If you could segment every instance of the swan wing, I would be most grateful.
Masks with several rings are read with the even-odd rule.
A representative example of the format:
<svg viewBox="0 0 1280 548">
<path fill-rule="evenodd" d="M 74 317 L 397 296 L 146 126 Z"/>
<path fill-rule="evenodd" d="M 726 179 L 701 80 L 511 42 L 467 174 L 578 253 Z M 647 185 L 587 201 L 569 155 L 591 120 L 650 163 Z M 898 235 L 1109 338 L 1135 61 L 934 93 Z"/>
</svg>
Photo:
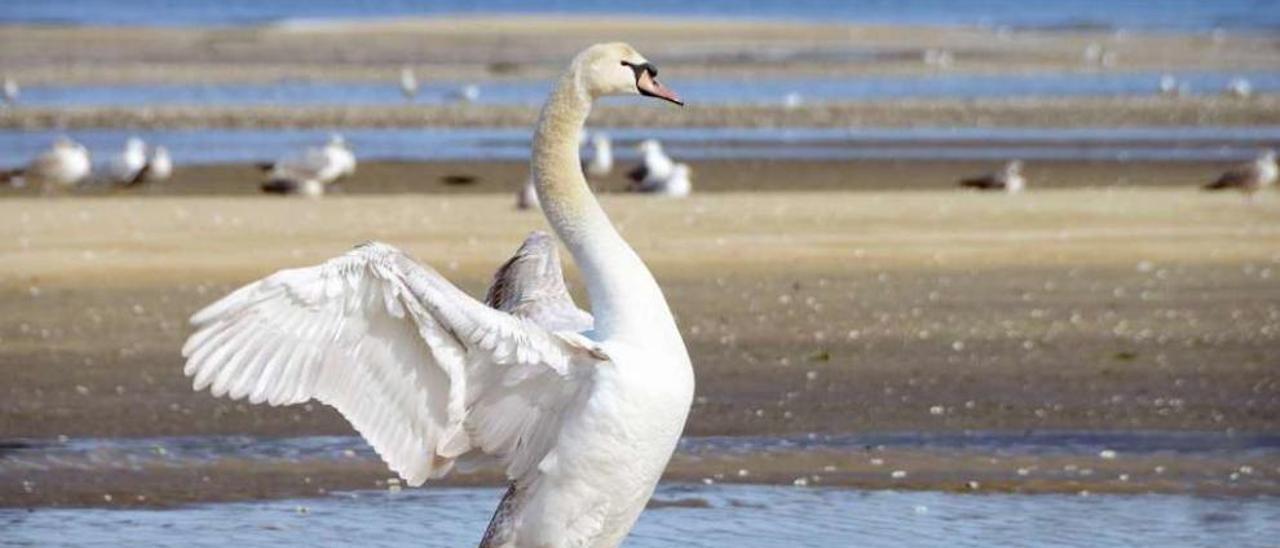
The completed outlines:
<svg viewBox="0 0 1280 548">
<path fill-rule="evenodd" d="M 545 232 L 535 231 L 530 234 L 512 257 L 497 270 L 484 302 L 492 307 L 532 321 L 549 330 L 583 332 L 592 329 L 594 321 L 592 316 L 575 304 L 565 284 L 562 267 L 554 239 Z"/>
<path fill-rule="evenodd" d="M 388 245 L 369 242 L 318 266 L 284 270 L 243 287 L 195 314 L 191 321 L 198 328 L 183 347 L 186 375 L 193 377 L 195 390 L 209 389 L 214 395 L 280 405 L 315 399 L 335 407 L 401 477 L 413 486 L 447 473 L 456 458 L 476 448 L 501 458 L 512 478 L 522 477 L 552 447 L 564 409 L 584 394 L 596 368 L 608 360 L 596 344 L 576 333 L 555 333 L 528 320 L 488 307 L 467 295 L 430 268 Z"/>
</svg>

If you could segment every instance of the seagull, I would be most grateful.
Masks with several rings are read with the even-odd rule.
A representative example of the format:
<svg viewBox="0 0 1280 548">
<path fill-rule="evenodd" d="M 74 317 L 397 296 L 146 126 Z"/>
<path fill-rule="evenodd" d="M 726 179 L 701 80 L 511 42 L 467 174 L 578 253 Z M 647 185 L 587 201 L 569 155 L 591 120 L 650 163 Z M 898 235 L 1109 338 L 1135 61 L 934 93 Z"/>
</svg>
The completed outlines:
<svg viewBox="0 0 1280 548">
<path fill-rule="evenodd" d="M 37 156 L 28 166 L 0 174 L 0 179 L 16 187 L 23 187 L 30 181 L 41 185 L 46 193 L 74 187 L 90 176 L 91 166 L 90 154 L 84 146 L 64 136 L 56 139 L 49 149 Z"/>
<path fill-rule="evenodd" d="M 419 83 L 413 69 L 407 66 L 402 68 L 400 75 L 400 88 L 406 100 L 411 101 L 415 98 L 419 90 Z"/>
<path fill-rule="evenodd" d="M 1180 82 L 1171 74 L 1163 74 L 1160 79 L 1158 85 L 1159 95 L 1167 97 L 1178 97 L 1186 94 L 1187 90 L 1187 84 Z"/>
<path fill-rule="evenodd" d="M 1203 189 L 1212 191 L 1221 190 L 1235 189 L 1240 191 L 1250 198 L 1258 191 L 1265 187 L 1273 186 L 1276 182 L 1278 173 L 1275 150 L 1265 150 L 1254 161 L 1234 167 L 1225 172 L 1215 180 L 1203 186 Z"/>
<path fill-rule="evenodd" d="M 480 92 L 479 87 L 474 84 L 467 84 L 462 86 L 450 94 L 450 98 L 457 102 L 464 103 L 472 103 L 479 99 Z"/>
<path fill-rule="evenodd" d="M 518 210 L 540 209 L 540 204 L 539 199 L 537 195 L 533 176 L 530 174 L 517 192 L 516 201 L 516 206 Z"/>
<path fill-rule="evenodd" d="M 145 142 L 136 136 L 132 136 L 127 139 L 124 147 L 120 154 L 114 159 L 109 168 L 109 174 L 110 182 L 119 185 L 130 186 L 138 182 L 139 176 L 147 164 L 147 148 Z"/>
<path fill-rule="evenodd" d="M 353 153 L 346 145 L 344 138 L 338 134 L 332 134 L 325 147 L 305 149 L 300 153 L 285 157 L 273 163 L 259 164 L 261 169 L 267 172 L 267 182 L 289 181 L 295 187 L 301 188 L 304 181 L 315 181 L 323 185 L 328 185 L 355 174 L 357 163 Z"/>
<path fill-rule="evenodd" d="M 655 139 L 648 139 L 641 142 L 638 146 L 641 156 L 641 163 L 626 174 L 632 182 L 632 186 L 643 184 L 644 180 L 667 180 L 674 166 L 672 159 L 666 155 L 660 142 Z"/>
<path fill-rule="evenodd" d="M 666 178 L 649 177 L 637 184 L 633 184 L 630 190 L 634 192 L 671 197 L 686 197 L 691 193 L 692 189 L 690 178 L 690 169 L 688 165 L 683 163 L 675 163 Z"/>
<path fill-rule="evenodd" d="M 613 166 L 612 144 L 608 135 L 601 132 L 593 132 L 590 137 L 592 152 L 590 159 L 584 162 L 584 171 L 589 178 L 598 178 L 607 176 L 611 173 Z"/>
<path fill-rule="evenodd" d="M 172 176 L 173 166 L 171 158 L 165 146 L 155 146 L 152 151 L 144 166 L 133 179 L 123 186 L 130 187 L 143 183 L 151 183 L 163 181 L 168 179 Z"/>
<path fill-rule="evenodd" d="M 465 454 L 485 454 L 500 462 L 510 483 L 480 543 L 482 547 L 539 546 L 613 547 L 622 544 L 649 500 L 681 436 L 693 397 L 694 377 L 688 352 L 662 289 L 639 255 L 623 239 L 595 198 L 580 168 L 578 136 L 595 99 L 610 95 L 643 95 L 682 105 L 679 96 L 656 79 L 658 69 L 627 44 L 593 45 L 576 56 L 546 102 L 533 137 L 531 169 L 547 220 L 580 269 L 591 303 L 591 314 L 578 309 L 566 290 L 553 237 L 535 232 L 499 270 L 484 302 L 471 297 L 434 270 L 389 244 L 370 242 L 316 266 L 283 270 L 234 291 L 192 316 L 195 331 L 183 346 L 184 370 L 196 389 L 253 403 L 294 404 L 315 400 L 334 406 L 411 487 L 446 475 Z M 479 229 L 491 223 L 477 218 Z"/>
<path fill-rule="evenodd" d="M 974 178 L 963 179 L 959 184 L 963 187 L 981 190 L 1002 190 L 1011 194 L 1022 192 L 1025 188 L 1025 179 L 1021 172 L 1023 165 L 1022 160 L 1014 160 L 1007 163 L 1001 171 Z"/>
<path fill-rule="evenodd" d="M 20 95 L 20 87 L 16 80 L 8 76 L 5 76 L 1 85 L 0 83 L 0 93 L 2 93 L 4 103 L 11 106 L 16 104 Z"/>
<path fill-rule="evenodd" d="M 1241 77 L 1235 77 L 1228 84 L 1225 93 L 1230 96 L 1235 98 L 1244 99 L 1251 97 L 1253 93 L 1253 88 L 1251 83 L 1248 79 Z"/>
</svg>

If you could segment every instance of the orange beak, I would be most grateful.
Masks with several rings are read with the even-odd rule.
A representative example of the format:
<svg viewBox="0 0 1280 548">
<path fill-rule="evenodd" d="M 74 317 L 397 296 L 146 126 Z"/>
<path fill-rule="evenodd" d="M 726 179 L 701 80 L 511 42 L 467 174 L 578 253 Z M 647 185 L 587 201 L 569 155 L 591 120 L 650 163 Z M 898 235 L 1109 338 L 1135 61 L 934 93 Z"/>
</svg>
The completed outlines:
<svg viewBox="0 0 1280 548">
<path fill-rule="evenodd" d="M 666 87 L 647 71 L 640 71 L 636 84 L 638 89 L 642 95 L 659 98 L 681 106 L 684 104 L 676 92 Z"/>
</svg>

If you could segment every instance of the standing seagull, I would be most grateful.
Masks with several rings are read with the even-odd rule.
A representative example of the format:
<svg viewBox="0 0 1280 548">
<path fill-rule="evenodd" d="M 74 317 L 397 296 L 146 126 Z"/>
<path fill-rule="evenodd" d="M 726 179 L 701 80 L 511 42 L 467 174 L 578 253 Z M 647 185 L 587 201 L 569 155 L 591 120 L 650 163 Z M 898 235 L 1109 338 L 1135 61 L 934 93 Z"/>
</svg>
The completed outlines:
<svg viewBox="0 0 1280 548">
<path fill-rule="evenodd" d="M 84 146 L 66 137 L 59 137 L 50 148 L 35 158 L 27 167 L 3 173 L 0 179 L 16 186 L 25 186 L 28 181 L 42 185 L 43 190 L 47 193 L 71 188 L 79 184 L 89 176 L 91 169 L 91 161 L 89 153 Z"/>
<path fill-rule="evenodd" d="M 530 174 L 517 192 L 516 202 L 516 206 L 518 210 L 540 209 L 540 204 L 535 185 L 533 175 Z"/>
<path fill-rule="evenodd" d="M 400 89 L 406 100 L 413 101 L 418 93 L 419 89 L 419 83 L 413 69 L 407 66 L 402 68 L 400 75 Z"/>
<path fill-rule="evenodd" d="M 11 106 L 16 104 L 20 95 L 20 87 L 16 80 L 6 75 L 1 86 L 0 84 L 0 94 L 2 94 L 4 103 L 7 105 Z"/>
<path fill-rule="evenodd" d="M 1272 150 L 1265 150 L 1254 161 L 1237 166 L 1225 172 L 1214 181 L 1205 185 L 1202 189 L 1214 191 L 1219 190 L 1236 189 L 1244 193 L 1247 197 L 1252 198 L 1253 194 L 1265 187 L 1273 186 L 1277 179 L 1278 172 L 1276 158 L 1276 152 Z"/>
<path fill-rule="evenodd" d="M 562 278 L 552 259 L 517 260 L 502 269 L 489 301 L 508 310 L 498 310 L 470 297 L 436 272 L 388 244 L 368 243 L 318 266 L 284 270 L 237 290 L 191 317 L 197 330 L 182 347 L 196 389 L 276 405 L 304 402 L 313 398 L 336 407 L 395 471 L 413 487 L 448 473 L 459 457 L 476 451 L 497 457 L 510 481 L 480 546 L 616 546 L 622 543 L 648 501 L 680 437 L 693 396 L 694 380 L 689 355 L 662 291 L 641 258 L 618 233 L 592 193 L 580 168 L 579 135 L 595 99 L 610 95 L 645 95 L 681 104 L 677 95 L 657 81 L 657 69 L 627 44 L 595 44 L 576 56 L 542 109 L 533 140 L 532 171 L 545 216 L 582 271 L 594 316 L 591 329 L 583 332 L 585 316 L 562 313 L 573 304 L 556 281 Z M 530 253 L 551 253 L 534 235 Z"/>
<path fill-rule="evenodd" d="M 155 146 L 143 167 L 134 178 L 124 183 L 124 187 L 132 187 L 144 183 L 152 183 L 167 180 L 172 176 L 173 166 L 171 158 L 165 146 Z"/>
<path fill-rule="evenodd" d="M 590 138 L 590 142 L 592 146 L 592 154 L 589 160 L 584 163 L 584 171 L 589 178 L 598 178 L 607 176 L 611 173 L 613 166 L 612 144 L 610 139 L 607 134 L 600 132 L 593 132 Z"/>
<path fill-rule="evenodd" d="M 128 185 L 134 184 L 147 163 L 146 144 L 139 138 L 134 136 L 128 138 L 122 151 L 112 162 L 109 168 L 110 181 L 115 184 Z"/>
<path fill-rule="evenodd" d="M 285 157 L 273 163 L 260 164 L 260 168 L 267 172 L 267 182 L 262 186 L 265 192 L 268 186 L 275 188 L 301 189 L 305 181 L 314 181 L 322 185 L 328 185 L 343 178 L 352 176 L 355 172 L 357 165 L 354 155 L 346 145 L 344 138 L 338 134 L 332 134 L 326 146 L 318 148 L 308 148 L 299 153 Z"/>
<path fill-rule="evenodd" d="M 1019 193 L 1025 190 L 1025 179 L 1021 172 L 1023 165 L 1022 160 L 1014 160 L 1007 163 L 1001 171 L 977 177 L 960 180 L 960 186 L 980 190 L 1002 190 L 1008 193 Z"/>
<path fill-rule="evenodd" d="M 648 139 L 641 142 L 638 146 L 641 156 L 641 163 L 626 174 L 631 181 L 633 187 L 643 184 L 645 180 L 666 180 L 674 167 L 674 162 L 664 151 L 660 142 L 655 139 Z"/>
</svg>

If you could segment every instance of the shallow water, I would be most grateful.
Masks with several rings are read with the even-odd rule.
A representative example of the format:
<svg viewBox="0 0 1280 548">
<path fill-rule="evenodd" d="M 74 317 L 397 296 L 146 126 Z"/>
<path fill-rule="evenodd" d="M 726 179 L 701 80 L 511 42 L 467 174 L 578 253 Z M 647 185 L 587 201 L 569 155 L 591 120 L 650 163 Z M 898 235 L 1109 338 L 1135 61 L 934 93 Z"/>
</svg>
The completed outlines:
<svg viewBox="0 0 1280 548">
<path fill-rule="evenodd" d="M 1164 0 L 1158 3 L 1141 0 L 1075 0 L 1043 3 L 1030 10 L 1021 0 L 984 0 L 978 3 L 947 0 L 920 0 L 909 2 L 890 0 L 849 0 L 837 3 L 820 0 L 752 0 L 748 5 L 734 0 L 708 0 L 694 3 L 681 0 L 650 0 L 640 3 L 617 0 L 445 0 L 426 3 L 402 0 L 349 2 L 342 0 L 223 0 L 219 2 L 170 2 L 162 0 L 45 0 L 36 2 L 0 2 L 0 22 L 136 25 L 242 25 L 295 20 L 481 13 L 594 14 L 641 13 L 648 16 L 696 16 L 857 22 L 895 24 L 1010 26 L 1016 28 L 1133 28 L 1175 30 L 1204 30 L 1215 28 L 1256 30 L 1280 27 L 1280 2 L 1273 0 Z"/>
<path fill-rule="evenodd" d="M 804 102 L 898 99 L 1072 97 L 1099 96 L 1151 96 L 1157 89 L 1161 73 L 1062 73 L 989 75 L 953 74 L 835 78 L 676 79 L 672 81 L 689 104 L 781 104 L 793 92 Z M 286 81 L 268 84 L 32 86 L 24 87 L 21 105 L 48 107 L 195 105 L 398 105 L 406 102 L 397 85 L 398 74 L 388 74 L 386 82 L 314 82 Z M 1187 87 L 1189 95 L 1219 95 L 1233 78 L 1246 77 L 1258 94 L 1280 91 L 1280 72 L 1181 72 L 1172 74 Z M 537 105 L 544 99 L 552 83 L 542 80 L 515 80 L 480 83 L 477 104 Z M 460 82 L 425 82 L 414 102 L 421 104 L 453 104 Z"/>
<path fill-rule="evenodd" d="M 788 487 L 663 484 L 651 508 L 642 515 L 626 546 L 994 546 L 1007 545 L 1098 546 L 1269 546 L 1280 534 L 1280 499 L 1223 499 L 1161 495 L 1068 496 L 1064 495 L 964 495 L 930 492 L 866 491 Z M 475 544 L 502 492 L 497 489 L 428 488 L 398 492 L 370 491 L 339 493 L 325 498 L 199 505 L 169 510 L 50 509 L 0 511 L 1 545 L 75 546 L 96 545 L 272 546 L 357 545 L 368 546 L 463 546 Z"/>
<path fill-rule="evenodd" d="M 1259 149 L 1280 141 L 1280 126 L 1253 127 L 1070 128 L 792 128 L 770 129 L 721 128 L 603 128 L 614 140 L 615 156 L 627 162 L 637 157 L 634 145 L 645 138 L 662 139 L 669 153 L 681 160 L 748 158 L 805 159 L 1003 160 L 1014 156 L 1028 160 L 1165 161 L 1218 161 L 1251 159 Z M 267 129 L 263 130 L 152 130 L 100 129 L 61 132 L 52 130 L 26 131 L 0 129 L 0 167 L 22 165 L 44 149 L 63 132 L 86 145 L 100 164 L 115 156 L 129 135 L 138 135 L 149 143 L 167 146 L 177 164 L 247 163 L 272 160 L 302 147 L 322 145 L 332 130 Z M 530 130 L 522 128 L 421 128 L 375 129 L 341 129 L 360 159 L 418 161 L 443 160 L 525 160 L 529 155 Z"/>
</svg>

